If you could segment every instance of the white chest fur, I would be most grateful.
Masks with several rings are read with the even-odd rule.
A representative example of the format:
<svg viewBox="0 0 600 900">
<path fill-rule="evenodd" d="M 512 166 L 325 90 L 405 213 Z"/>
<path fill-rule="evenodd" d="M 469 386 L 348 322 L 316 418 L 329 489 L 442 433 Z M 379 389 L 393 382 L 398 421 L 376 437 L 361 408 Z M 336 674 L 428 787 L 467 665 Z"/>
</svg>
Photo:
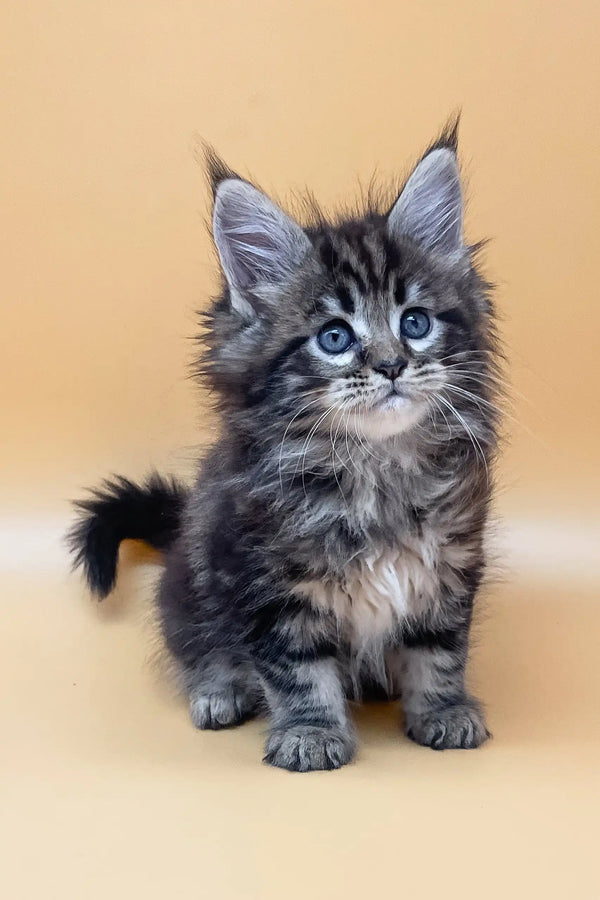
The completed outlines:
<svg viewBox="0 0 600 900">
<path fill-rule="evenodd" d="M 440 597 L 440 570 L 454 569 L 464 563 L 470 554 L 469 548 L 446 544 L 433 532 L 419 538 L 407 539 L 399 546 L 359 557 L 350 563 L 342 577 L 307 581 L 298 586 L 297 590 L 309 599 L 314 606 L 333 613 L 343 634 L 356 646 L 364 646 L 392 631 L 406 617 L 422 614 L 438 605 Z"/>
</svg>

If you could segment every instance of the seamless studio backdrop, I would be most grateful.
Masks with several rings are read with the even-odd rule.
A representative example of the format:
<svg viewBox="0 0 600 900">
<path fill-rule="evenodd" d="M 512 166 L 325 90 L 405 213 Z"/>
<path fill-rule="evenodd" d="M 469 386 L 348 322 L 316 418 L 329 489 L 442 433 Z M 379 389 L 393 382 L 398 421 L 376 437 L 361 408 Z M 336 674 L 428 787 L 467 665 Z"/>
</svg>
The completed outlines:
<svg viewBox="0 0 600 900">
<path fill-rule="evenodd" d="M 539 0 L 437 3 L 240 1 L 8 2 L 0 12 L 2 84 L 2 271 L 0 499 L 0 567 L 3 627 L 0 632 L 2 893 L 8 898 L 137 897 L 351 898 L 404 889 L 412 898 L 467 897 L 600 897 L 596 860 L 600 686 L 598 674 L 600 543 L 598 303 L 600 95 L 598 77 L 600 11 L 592 0 L 567 5 Z M 496 540 L 503 575 L 484 592 L 470 679 L 486 702 L 495 739 L 477 752 L 434 754 L 402 738 L 395 709 L 381 704 L 355 712 L 362 747 L 357 764 L 337 772 L 294 777 L 259 765 L 264 726 L 259 722 L 220 734 L 197 734 L 156 657 L 149 604 L 158 558 L 125 546 L 118 590 L 102 607 L 90 602 L 80 578 L 71 575 L 62 537 L 71 516 L 67 501 L 112 471 L 138 477 L 153 467 L 188 478 L 216 428 L 207 398 L 189 379 L 197 314 L 217 285 L 217 268 L 206 226 L 210 201 L 196 155 L 198 135 L 210 141 L 229 164 L 283 200 L 308 186 L 326 209 L 355 199 L 374 173 L 382 185 L 403 175 L 456 107 L 461 107 L 460 156 L 467 185 L 467 238 L 489 238 L 484 269 L 495 284 L 512 391 L 497 506 L 501 521 Z"/>
</svg>

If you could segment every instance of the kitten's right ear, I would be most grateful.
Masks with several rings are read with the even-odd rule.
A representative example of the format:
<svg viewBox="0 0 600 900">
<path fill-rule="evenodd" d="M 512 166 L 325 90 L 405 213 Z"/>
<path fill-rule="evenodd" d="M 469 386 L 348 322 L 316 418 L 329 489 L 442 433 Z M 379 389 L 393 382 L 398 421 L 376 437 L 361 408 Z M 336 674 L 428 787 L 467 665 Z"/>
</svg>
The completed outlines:
<svg viewBox="0 0 600 900">
<path fill-rule="evenodd" d="M 214 194 L 213 235 L 225 277 L 229 285 L 232 305 L 246 317 L 252 313 L 252 293 L 283 283 L 300 264 L 311 248 L 310 241 L 300 226 L 288 216 L 262 192 L 235 174 L 213 156 L 209 162 L 209 173 Z"/>
<path fill-rule="evenodd" d="M 406 235 L 426 248 L 441 254 L 455 254 L 463 249 L 463 203 L 457 152 L 458 116 L 447 125 L 439 139 L 431 146 L 412 173 L 388 216 L 388 230 L 395 236 Z"/>
</svg>

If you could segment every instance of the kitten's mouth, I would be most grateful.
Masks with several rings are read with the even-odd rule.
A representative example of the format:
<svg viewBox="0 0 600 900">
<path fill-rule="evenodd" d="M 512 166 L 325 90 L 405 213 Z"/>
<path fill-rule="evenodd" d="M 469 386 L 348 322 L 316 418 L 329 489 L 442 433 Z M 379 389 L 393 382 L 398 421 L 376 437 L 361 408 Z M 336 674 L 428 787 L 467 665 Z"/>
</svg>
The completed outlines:
<svg viewBox="0 0 600 900">
<path fill-rule="evenodd" d="M 422 401 L 420 397 L 411 396 L 406 386 L 399 389 L 381 385 L 379 395 L 372 396 L 363 407 L 356 410 L 356 415 L 351 411 L 348 417 L 348 421 L 353 421 L 357 431 L 374 440 L 383 440 L 389 437 L 403 433 L 414 426 L 422 417 L 427 407 Z"/>
<path fill-rule="evenodd" d="M 410 402 L 408 397 L 399 387 L 392 386 L 388 392 L 376 402 L 376 408 L 389 410 L 390 409 L 399 409 L 404 407 Z"/>
</svg>

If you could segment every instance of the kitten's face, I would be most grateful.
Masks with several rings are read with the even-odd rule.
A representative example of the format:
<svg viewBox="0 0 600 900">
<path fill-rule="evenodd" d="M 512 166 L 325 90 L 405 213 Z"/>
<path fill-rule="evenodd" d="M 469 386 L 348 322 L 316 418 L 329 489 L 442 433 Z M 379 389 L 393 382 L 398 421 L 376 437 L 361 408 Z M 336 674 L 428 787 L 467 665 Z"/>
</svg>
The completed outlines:
<svg viewBox="0 0 600 900">
<path fill-rule="evenodd" d="M 322 424 L 329 427 L 334 420 L 372 439 L 385 438 L 417 426 L 439 402 L 438 398 L 467 350 L 475 350 L 480 317 L 476 306 L 461 294 L 461 278 L 465 275 L 464 262 L 455 261 L 455 266 L 435 264 L 403 241 L 391 238 L 383 220 L 347 226 L 315 237 L 320 260 L 327 273 L 327 287 L 313 300 L 307 323 L 310 333 L 296 369 L 301 395 L 311 382 L 319 400 L 315 408 L 329 412 Z M 294 378 L 288 379 L 288 390 L 294 390 Z"/>
<path fill-rule="evenodd" d="M 216 189 L 214 235 L 229 290 L 213 314 L 214 343 L 211 360 L 213 382 L 233 403 L 275 426 L 280 423 L 296 432 L 362 435 L 369 440 L 382 440 L 452 415 L 459 424 L 470 394 L 477 401 L 476 381 L 485 387 L 488 305 L 462 240 L 462 198 L 454 150 L 441 147 L 424 156 L 388 215 L 370 214 L 361 220 L 303 230 L 260 192 L 243 180 L 226 177 Z"/>
</svg>

